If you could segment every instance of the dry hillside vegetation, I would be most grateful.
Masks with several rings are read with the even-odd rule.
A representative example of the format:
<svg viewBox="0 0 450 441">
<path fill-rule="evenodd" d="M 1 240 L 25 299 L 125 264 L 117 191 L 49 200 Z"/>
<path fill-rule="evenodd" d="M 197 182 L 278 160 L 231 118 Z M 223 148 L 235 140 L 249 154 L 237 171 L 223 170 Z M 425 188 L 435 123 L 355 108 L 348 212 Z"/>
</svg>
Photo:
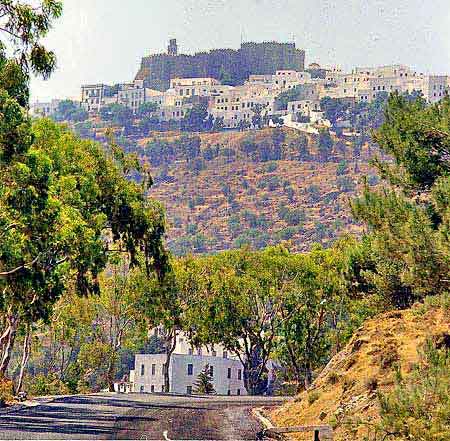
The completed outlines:
<svg viewBox="0 0 450 441">
<path fill-rule="evenodd" d="M 294 251 L 305 251 L 315 242 L 326 244 L 345 232 L 360 233 L 360 228 L 352 221 L 348 202 L 358 189 L 362 177 L 373 174 L 368 164 L 369 154 L 365 148 L 356 164 L 351 143 L 340 142 L 341 150 L 335 148 L 327 160 L 319 160 L 317 150 L 317 140 L 308 136 L 308 158 L 301 157 L 298 151 L 298 132 L 283 128 L 285 139 L 282 144 L 282 154 L 279 160 L 260 161 L 243 152 L 243 143 L 251 139 L 259 149 L 272 138 L 274 129 L 265 129 L 257 132 L 244 132 L 201 134 L 200 158 L 193 161 L 178 157 L 164 164 L 153 165 L 153 174 L 156 178 L 151 195 L 165 204 L 169 220 L 168 239 L 169 245 L 176 253 L 217 251 L 241 246 L 247 244 L 257 248 L 289 240 Z M 146 147 L 151 140 L 146 139 L 139 142 L 141 157 L 146 158 Z M 159 134 L 158 138 L 172 143 L 177 136 Z M 204 152 L 210 149 L 216 149 L 215 157 L 211 158 Z M 345 160 L 346 166 L 344 173 L 338 171 Z"/>
<path fill-rule="evenodd" d="M 293 426 L 313 424 L 330 424 L 335 430 L 335 441 L 350 441 L 366 439 L 370 431 L 369 426 L 379 420 L 379 409 L 377 391 L 386 392 L 392 389 L 395 382 L 397 365 L 403 375 L 408 375 L 419 358 L 418 350 L 428 338 L 437 341 L 448 341 L 450 334 L 450 309 L 442 307 L 433 307 L 429 310 L 420 304 L 409 310 L 386 313 L 365 323 L 355 334 L 345 349 L 335 356 L 317 378 L 311 389 L 302 393 L 286 405 L 274 411 L 271 416 L 277 426 Z M 356 424 L 359 419 L 369 424 Z"/>
</svg>

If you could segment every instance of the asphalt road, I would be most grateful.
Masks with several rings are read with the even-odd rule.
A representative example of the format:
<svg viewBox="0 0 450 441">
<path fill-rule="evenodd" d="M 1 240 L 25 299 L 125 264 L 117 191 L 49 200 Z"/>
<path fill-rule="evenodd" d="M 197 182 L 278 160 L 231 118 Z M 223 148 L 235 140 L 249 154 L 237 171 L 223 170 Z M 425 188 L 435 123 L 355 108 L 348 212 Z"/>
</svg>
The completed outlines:
<svg viewBox="0 0 450 441">
<path fill-rule="evenodd" d="M 18 439 L 23 440 L 90 440 L 112 439 L 171 440 L 256 440 L 256 434 L 261 430 L 259 422 L 252 417 L 251 410 L 255 407 L 280 405 L 283 399 L 267 397 L 181 397 L 134 394 L 97 394 L 82 396 L 63 397 L 47 403 L 0 415 L 0 440 Z"/>
</svg>

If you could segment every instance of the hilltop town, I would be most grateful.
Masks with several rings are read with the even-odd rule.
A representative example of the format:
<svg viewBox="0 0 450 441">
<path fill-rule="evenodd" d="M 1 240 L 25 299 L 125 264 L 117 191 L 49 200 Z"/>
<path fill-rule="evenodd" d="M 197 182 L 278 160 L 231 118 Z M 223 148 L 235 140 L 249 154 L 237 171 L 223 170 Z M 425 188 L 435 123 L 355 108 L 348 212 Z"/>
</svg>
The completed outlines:
<svg viewBox="0 0 450 441">
<path fill-rule="evenodd" d="M 246 43 L 238 50 L 216 50 L 191 56 L 179 55 L 176 40 L 171 40 L 167 53 L 144 57 L 134 81 L 115 85 L 95 84 L 82 86 L 80 102 L 56 101 L 31 105 L 33 113 L 68 121 L 81 136 L 106 142 L 106 129 L 113 128 L 120 146 L 151 164 L 154 183 L 151 193 L 167 206 L 169 247 L 176 255 L 218 251 L 248 244 L 257 249 L 289 240 L 294 251 L 307 251 L 315 242 L 328 246 L 345 233 L 361 233 L 350 213 L 348 199 L 356 195 L 365 176 L 373 186 L 378 181 L 370 167 L 370 160 L 380 153 L 376 144 L 372 142 L 370 132 L 382 123 L 384 106 L 390 93 L 395 92 L 411 97 L 421 96 L 429 103 L 436 103 L 449 93 L 449 76 L 420 74 L 403 65 L 353 69 L 349 74 L 335 67 L 326 68 L 314 63 L 304 68 L 305 52 L 296 48 L 293 43 Z M 180 77 L 176 75 L 202 73 L 209 77 Z"/>
<path fill-rule="evenodd" d="M 317 125 L 331 125 L 324 117 L 321 100 L 326 97 L 350 103 L 371 103 L 381 93 L 419 93 L 428 102 L 435 103 L 448 94 L 450 87 L 450 75 L 428 75 L 417 72 L 404 64 L 376 67 L 356 67 L 350 72 L 344 72 L 337 67 L 322 67 L 316 63 L 304 66 L 305 52 L 295 48 L 295 44 L 279 43 L 244 43 L 239 51 L 224 50 L 229 56 L 225 58 L 220 50 L 198 54 L 194 56 L 178 55 L 177 40 L 171 40 L 166 54 L 161 54 L 143 58 L 141 67 L 133 81 L 112 85 L 100 84 L 82 85 L 79 105 L 91 115 L 100 112 L 106 107 L 116 104 L 124 106 L 136 114 L 141 106 L 147 103 L 154 105 L 152 115 L 154 127 L 158 123 L 173 128 L 197 105 L 203 105 L 207 111 L 207 115 L 216 121 L 216 128 L 239 129 L 260 128 L 263 120 L 301 130 L 317 133 Z M 56 112 L 60 100 L 56 99 L 49 103 L 35 103 L 30 107 L 33 113 L 47 116 Z M 180 73 L 194 73 L 196 77 L 179 77 Z M 255 58 L 264 62 L 252 62 Z M 203 78 L 200 73 L 210 74 Z"/>
</svg>

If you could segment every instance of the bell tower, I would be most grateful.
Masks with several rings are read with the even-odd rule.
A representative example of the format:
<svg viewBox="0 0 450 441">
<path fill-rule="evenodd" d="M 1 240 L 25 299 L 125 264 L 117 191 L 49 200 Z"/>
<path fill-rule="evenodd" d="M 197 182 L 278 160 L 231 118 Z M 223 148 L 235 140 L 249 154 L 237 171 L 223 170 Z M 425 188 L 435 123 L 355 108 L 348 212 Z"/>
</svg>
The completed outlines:
<svg viewBox="0 0 450 441">
<path fill-rule="evenodd" d="M 178 55 L 178 51 L 177 40 L 175 39 L 170 39 L 168 49 L 168 55 L 172 56 L 176 56 Z"/>
</svg>

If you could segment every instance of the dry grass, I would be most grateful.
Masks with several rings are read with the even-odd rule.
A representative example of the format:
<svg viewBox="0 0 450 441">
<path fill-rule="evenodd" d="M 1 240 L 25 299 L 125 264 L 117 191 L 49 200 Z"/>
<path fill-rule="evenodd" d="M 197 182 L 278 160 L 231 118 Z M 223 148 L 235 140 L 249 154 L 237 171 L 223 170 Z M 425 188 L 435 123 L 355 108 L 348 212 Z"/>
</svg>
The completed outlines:
<svg viewBox="0 0 450 441">
<path fill-rule="evenodd" d="M 356 435 L 352 433 L 351 428 L 343 423 L 350 420 L 360 418 L 370 421 L 378 420 L 377 390 L 385 391 L 393 386 L 396 366 L 405 374 L 410 372 L 411 368 L 418 360 L 418 349 L 428 337 L 443 335 L 450 332 L 450 312 L 443 308 L 433 308 L 422 314 L 416 313 L 420 307 L 416 306 L 411 310 L 386 314 L 369 321 L 359 329 L 345 349 L 334 357 L 317 379 L 313 386 L 318 399 L 311 403 L 308 397 L 312 392 L 305 392 L 285 406 L 274 411 L 271 416 L 277 425 L 286 426 L 327 423 L 335 427 L 335 441 L 363 439 L 365 428 L 359 428 Z"/>
</svg>

